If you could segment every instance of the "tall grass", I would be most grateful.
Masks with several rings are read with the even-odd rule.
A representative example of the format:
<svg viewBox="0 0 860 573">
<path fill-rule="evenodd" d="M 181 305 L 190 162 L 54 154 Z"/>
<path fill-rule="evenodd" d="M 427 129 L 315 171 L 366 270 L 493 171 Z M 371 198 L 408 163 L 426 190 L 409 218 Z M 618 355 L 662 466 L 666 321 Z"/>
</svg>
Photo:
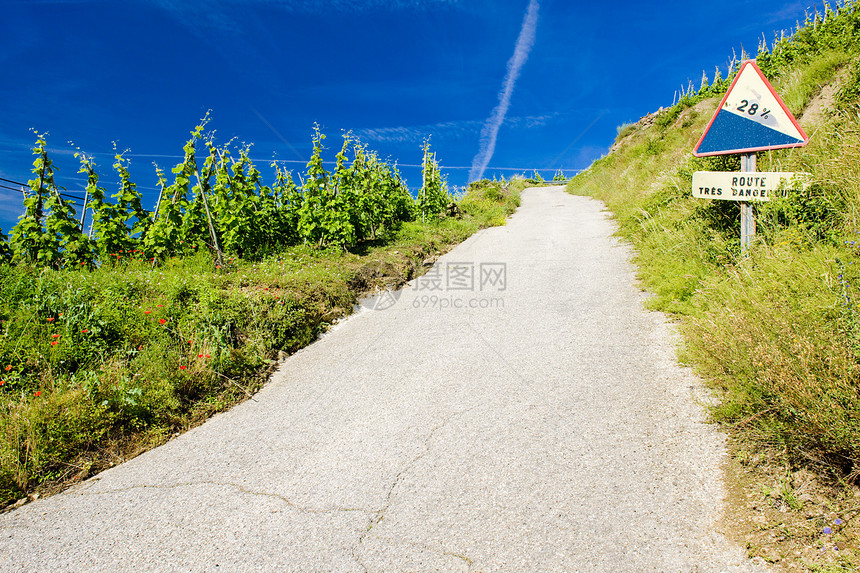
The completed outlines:
<svg viewBox="0 0 860 573">
<path fill-rule="evenodd" d="M 772 52 L 760 52 L 758 60 L 794 113 L 802 113 L 827 84 L 838 76 L 844 79 L 828 114 L 808 129 L 812 137 L 807 148 L 759 153 L 759 170 L 811 172 L 812 182 L 808 189 L 768 203 L 755 205 L 759 235 L 748 256 L 741 255 L 739 241 L 739 210 L 735 202 L 692 199 L 691 176 L 695 170 L 738 171 L 738 157 L 694 158 L 690 152 L 719 101 L 711 89 L 658 114 L 652 124 L 624 128 L 625 143 L 570 182 L 569 191 L 602 198 L 617 217 L 621 234 L 635 244 L 642 283 L 655 294 L 650 303 L 655 308 L 675 313 L 681 320 L 684 343 L 683 358 L 696 367 L 723 397 L 713 412 L 716 419 L 766 443 L 777 445 L 795 461 L 813 464 L 821 470 L 854 480 L 860 477 L 860 320 L 857 305 L 860 298 L 860 137 L 858 45 L 853 35 L 860 25 L 860 12 L 849 2 L 836 13 L 828 10 L 828 20 L 810 18 L 798 33 L 779 42 Z"/>
</svg>

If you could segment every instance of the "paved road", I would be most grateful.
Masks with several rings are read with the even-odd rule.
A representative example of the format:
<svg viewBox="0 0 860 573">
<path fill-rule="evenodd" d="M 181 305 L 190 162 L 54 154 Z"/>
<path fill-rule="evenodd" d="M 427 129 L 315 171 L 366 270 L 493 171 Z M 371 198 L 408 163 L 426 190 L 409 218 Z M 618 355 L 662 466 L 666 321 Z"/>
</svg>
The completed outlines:
<svg viewBox="0 0 860 573">
<path fill-rule="evenodd" d="M 563 193 L 561 188 L 527 189 L 521 208 L 505 226 L 480 232 L 439 261 L 431 273 L 401 293 L 397 301 L 381 299 L 378 310 L 365 310 L 337 326 L 320 341 L 291 357 L 257 397 L 176 439 L 55 497 L 37 501 L 0 517 L 0 571 L 341 571 L 524 571 L 751 571 L 741 550 L 713 531 L 720 509 L 723 438 L 703 421 L 698 381 L 675 363 L 672 332 L 659 314 L 644 312 L 626 247 L 612 237 L 613 227 L 600 202 Z"/>
</svg>

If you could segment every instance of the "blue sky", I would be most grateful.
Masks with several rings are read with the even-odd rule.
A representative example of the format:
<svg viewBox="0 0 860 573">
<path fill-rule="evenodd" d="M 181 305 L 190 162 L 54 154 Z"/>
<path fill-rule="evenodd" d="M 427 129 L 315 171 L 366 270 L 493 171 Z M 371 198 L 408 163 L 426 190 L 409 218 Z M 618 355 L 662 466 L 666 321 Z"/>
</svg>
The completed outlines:
<svg viewBox="0 0 860 573">
<path fill-rule="evenodd" d="M 216 139 L 253 143 L 253 156 L 269 182 L 269 161 L 274 157 L 302 170 L 309 156 L 314 121 L 327 133 L 328 159 L 333 159 L 343 131 L 351 130 L 383 157 L 399 163 L 410 187 L 420 186 L 420 143 L 428 135 L 451 186 L 465 185 L 481 153 L 492 147 L 483 176 L 511 176 L 518 170 L 580 170 L 607 152 L 619 126 L 672 103 L 674 92 L 691 80 L 698 86 L 704 69 L 712 79 L 716 65 L 723 69 L 741 45 L 754 52 L 758 41 L 802 21 L 810 3 L 747 1 L 700 3 L 673 0 L 660 3 L 620 0 L 610 3 L 549 0 L 0 0 L 4 15 L 0 24 L 0 177 L 22 182 L 30 178 L 32 129 L 47 133 L 59 184 L 76 193 L 84 188 L 70 142 L 95 157 L 102 180 L 112 194 L 116 178 L 111 172 L 113 142 L 131 158 L 132 175 L 151 209 L 157 197 L 153 161 L 169 172 L 196 121 L 211 109 Z M 0 188 L 0 226 L 7 234 L 20 212 L 20 193 Z M 496 119 L 494 145 L 488 145 L 488 120 Z"/>
</svg>

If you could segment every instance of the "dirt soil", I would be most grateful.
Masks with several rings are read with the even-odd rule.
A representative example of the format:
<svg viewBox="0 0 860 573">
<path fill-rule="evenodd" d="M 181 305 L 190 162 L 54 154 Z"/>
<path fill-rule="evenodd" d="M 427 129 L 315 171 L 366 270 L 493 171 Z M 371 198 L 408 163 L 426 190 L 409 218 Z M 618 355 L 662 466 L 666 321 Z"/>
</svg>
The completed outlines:
<svg viewBox="0 0 860 573">
<path fill-rule="evenodd" d="M 844 572 L 860 570 L 860 487 L 824 477 L 805 468 L 785 467 L 783 454 L 773 450 L 768 451 L 746 444 L 737 438 L 730 440 L 730 458 L 725 469 L 727 496 L 726 511 L 721 526 L 723 533 L 745 547 L 754 561 L 771 563 L 775 571 L 798 572 Z"/>
</svg>

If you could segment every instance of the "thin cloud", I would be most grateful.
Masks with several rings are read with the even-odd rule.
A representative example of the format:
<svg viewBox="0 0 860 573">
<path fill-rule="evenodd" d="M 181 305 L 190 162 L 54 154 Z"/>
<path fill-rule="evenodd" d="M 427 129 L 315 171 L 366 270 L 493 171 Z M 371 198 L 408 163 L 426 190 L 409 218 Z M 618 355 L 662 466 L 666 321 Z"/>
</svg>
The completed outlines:
<svg viewBox="0 0 860 573">
<path fill-rule="evenodd" d="M 11 222 L 8 228 L 2 228 L 4 234 L 8 234 L 11 229 L 16 223 L 20 215 L 24 213 L 23 202 L 23 196 L 19 193 L 3 189 L 0 189 L 0 211 L 5 219 Z"/>
<path fill-rule="evenodd" d="M 482 130 L 480 149 L 473 162 L 469 177 L 470 181 L 481 179 L 493 155 L 499 130 L 504 122 L 509 107 L 516 82 L 523 66 L 526 62 L 530 51 L 535 41 L 538 16 L 539 4 L 537 0 L 530 1 L 513 54 L 507 65 L 508 70 L 499 97 L 499 103 L 493 111 Z"/>
<path fill-rule="evenodd" d="M 382 143 L 418 143 L 431 136 L 436 139 L 459 139 L 473 136 L 481 131 L 484 122 L 473 120 L 466 120 L 423 125 L 357 129 L 353 132 L 363 141 Z M 544 126 L 562 114 L 556 113 L 537 116 L 505 118 L 504 123 L 507 127 L 531 129 Z"/>
<path fill-rule="evenodd" d="M 138 0 L 143 2 L 156 5 L 167 12 L 178 21 L 187 25 L 202 35 L 204 29 L 240 34 L 242 30 L 233 15 L 234 11 L 257 7 L 267 7 L 280 9 L 286 12 L 310 14 L 335 12 L 342 13 L 352 13 L 375 9 L 400 10 L 424 10 L 459 5 L 461 0 L 199 0 L 192 3 L 185 0 Z"/>
</svg>

